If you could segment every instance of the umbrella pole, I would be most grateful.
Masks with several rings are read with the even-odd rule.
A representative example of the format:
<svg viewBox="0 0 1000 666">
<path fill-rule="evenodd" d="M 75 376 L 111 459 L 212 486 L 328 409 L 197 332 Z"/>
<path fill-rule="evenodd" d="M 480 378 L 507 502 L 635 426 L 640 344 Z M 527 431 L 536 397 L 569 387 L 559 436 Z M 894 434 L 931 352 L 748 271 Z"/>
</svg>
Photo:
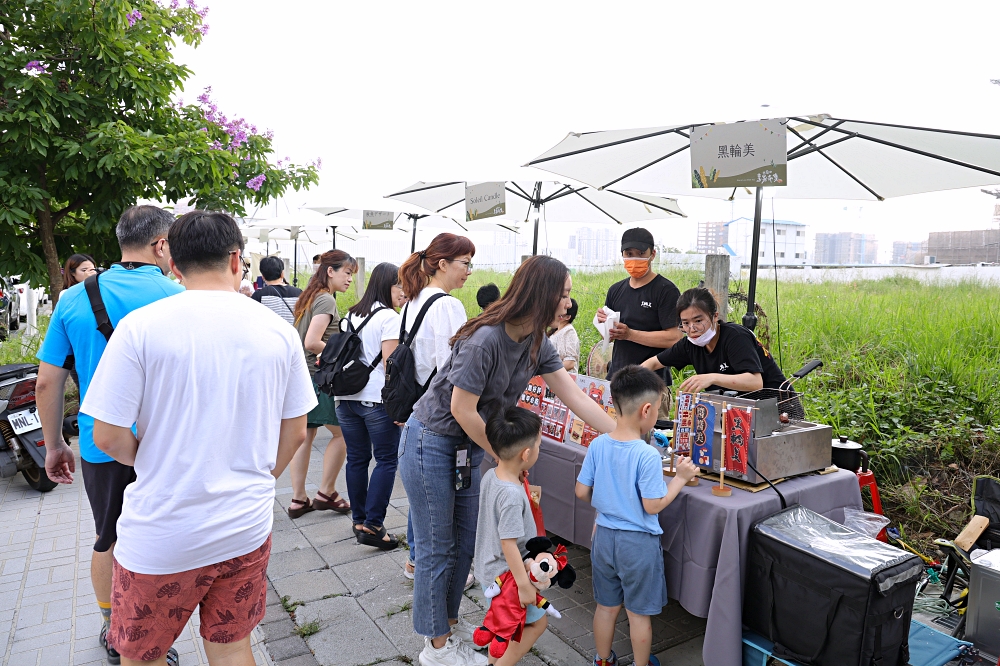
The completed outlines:
<svg viewBox="0 0 1000 666">
<path fill-rule="evenodd" d="M 297 249 L 298 251 L 297 242 L 297 234 L 296 237 L 293 241 L 294 245 L 293 258 L 293 286 L 297 287 Z"/>
<path fill-rule="evenodd" d="M 411 250 L 412 255 L 415 251 L 415 246 L 417 226 L 418 217 L 412 215 L 411 219 L 413 227 L 412 229 Z"/>
<path fill-rule="evenodd" d="M 754 331 L 758 321 L 755 311 L 755 301 L 759 254 L 761 227 L 763 188 L 759 186 L 756 189 L 756 198 L 753 228 L 752 253 L 749 279 L 747 312 L 742 319 L 743 326 Z"/>
<path fill-rule="evenodd" d="M 332 232 L 332 249 L 335 250 L 336 248 L 336 240 L 337 226 L 331 226 Z"/>
<path fill-rule="evenodd" d="M 531 202 L 535 209 L 534 232 L 532 255 L 537 255 L 538 251 L 539 219 L 540 221 L 541 190 L 542 182 L 536 182 L 533 194 L 534 194 L 534 201 Z"/>
</svg>

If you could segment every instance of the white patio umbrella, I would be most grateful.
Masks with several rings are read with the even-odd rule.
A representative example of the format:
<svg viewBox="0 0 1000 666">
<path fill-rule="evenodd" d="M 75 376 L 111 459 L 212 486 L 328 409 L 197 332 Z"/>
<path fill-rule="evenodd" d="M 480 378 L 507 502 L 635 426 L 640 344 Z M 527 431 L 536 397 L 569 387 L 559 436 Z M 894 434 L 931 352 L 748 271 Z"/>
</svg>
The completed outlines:
<svg viewBox="0 0 1000 666">
<path fill-rule="evenodd" d="M 787 135 L 787 186 L 769 188 L 775 198 L 857 199 L 879 201 L 889 198 L 925 192 L 1000 184 L 1000 136 L 835 118 L 822 114 L 810 116 L 794 116 L 784 119 Z M 763 188 L 710 189 L 693 187 L 689 148 L 692 128 L 719 123 L 697 123 L 687 125 L 568 134 L 564 140 L 526 164 L 580 181 L 602 190 L 612 187 L 639 192 L 724 198 L 755 196 L 756 200 L 747 316 L 742 320 L 751 330 L 756 324 L 753 308 L 755 294 Z"/>
<path fill-rule="evenodd" d="M 490 231 L 500 227 L 509 228 L 501 224 L 495 224 L 483 222 L 460 222 L 452 217 L 443 215 L 435 215 L 412 210 L 396 212 L 394 223 L 398 223 L 402 220 L 407 220 L 411 226 L 404 228 L 394 228 L 394 231 L 403 231 L 411 234 L 411 253 L 415 251 L 417 226 L 424 228 L 437 228 L 453 232 L 464 231 Z M 363 219 L 363 209 L 356 209 L 333 206 L 306 207 L 312 211 L 318 212 L 331 219 L 330 226 L 335 229 L 340 225 L 333 224 L 333 220 L 345 218 L 359 221 Z M 352 227 L 357 231 L 361 223 L 357 223 Z M 364 230 L 370 232 L 383 233 L 379 230 Z"/>
<path fill-rule="evenodd" d="M 266 240 L 293 240 L 293 285 L 297 286 L 298 248 L 299 235 L 304 235 L 309 242 L 315 243 L 314 235 L 321 234 L 331 234 L 333 238 L 333 246 L 336 247 L 336 233 L 353 241 L 355 236 L 345 234 L 337 231 L 336 226 L 329 225 L 325 216 L 318 212 L 305 209 L 298 209 L 290 213 L 272 218 L 260 219 L 254 219 L 242 228 L 245 238 L 260 238 L 262 232 L 266 232 Z"/>
<path fill-rule="evenodd" d="M 534 234 L 532 254 L 537 254 L 539 220 L 544 209 L 546 221 L 591 223 L 612 222 L 621 224 L 660 219 L 673 216 L 686 217 L 674 199 L 628 193 L 615 190 L 596 191 L 590 187 L 567 185 L 552 181 L 506 181 L 506 218 L 526 221 L 534 213 Z M 386 197 L 407 202 L 438 213 L 450 213 L 464 217 L 465 188 L 467 183 L 463 181 L 441 182 L 419 182 Z"/>
</svg>

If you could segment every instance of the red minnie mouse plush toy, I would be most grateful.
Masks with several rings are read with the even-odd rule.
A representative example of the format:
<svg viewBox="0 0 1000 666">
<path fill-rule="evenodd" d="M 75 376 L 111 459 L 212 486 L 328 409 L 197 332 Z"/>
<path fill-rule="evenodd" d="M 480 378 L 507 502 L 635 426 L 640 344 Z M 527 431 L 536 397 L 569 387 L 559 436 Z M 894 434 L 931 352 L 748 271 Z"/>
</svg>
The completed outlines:
<svg viewBox="0 0 1000 666">
<path fill-rule="evenodd" d="M 482 625 L 473 633 L 473 640 L 477 646 L 489 646 L 489 654 L 495 658 L 503 656 L 510 641 L 519 642 L 525 625 L 526 609 L 521 606 L 516 581 L 509 570 L 499 576 L 485 591 L 486 597 L 493 599 Z M 529 540 L 526 545 L 528 555 L 524 562 L 531 583 L 537 590 L 542 591 L 555 584 L 564 589 L 571 587 L 576 579 L 575 569 L 567 562 L 565 546 L 559 545 L 554 552 L 548 552 L 553 544 L 547 537 L 536 537 Z M 536 605 L 557 618 L 562 616 L 541 594 L 537 594 Z"/>
</svg>

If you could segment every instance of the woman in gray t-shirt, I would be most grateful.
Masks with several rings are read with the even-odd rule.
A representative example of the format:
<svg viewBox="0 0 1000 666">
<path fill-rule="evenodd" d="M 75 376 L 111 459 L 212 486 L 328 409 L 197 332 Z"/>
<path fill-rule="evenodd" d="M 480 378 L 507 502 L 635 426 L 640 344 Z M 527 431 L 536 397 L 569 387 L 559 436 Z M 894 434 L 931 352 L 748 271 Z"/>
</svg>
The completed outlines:
<svg viewBox="0 0 1000 666">
<path fill-rule="evenodd" d="M 572 281 L 566 266 L 551 257 L 533 256 L 519 267 L 503 297 L 484 313 L 466 323 L 454 336 L 451 357 L 439 371 L 425 395 L 417 402 L 401 436 L 399 469 L 408 497 L 414 535 L 420 555 L 416 563 L 413 618 L 415 631 L 427 637 L 420 662 L 426 666 L 445 662 L 474 663 L 474 658 L 453 658 L 448 652 L 465 649 L 453 635 L 471 642 L 471 625 L 457 619 L 465 582 L 473 560 L 479 501 L 479 467 L 485 453 L 493 454 L 484 427 L 491 414 L 514 406 L 533 375 L 542 375 L 550 389 L 579 416 L 601 433 L 613 430 L 615 421 L 577 387 L 545 333 L 552 321 L 569 307 Z"/>
</svg>

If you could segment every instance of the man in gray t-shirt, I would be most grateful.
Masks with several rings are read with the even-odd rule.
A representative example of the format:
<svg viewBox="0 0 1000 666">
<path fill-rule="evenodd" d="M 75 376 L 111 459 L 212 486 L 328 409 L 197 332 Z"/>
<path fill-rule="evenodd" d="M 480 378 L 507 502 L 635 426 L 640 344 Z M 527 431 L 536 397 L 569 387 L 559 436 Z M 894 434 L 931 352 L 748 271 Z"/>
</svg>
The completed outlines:
<svg viewBox="0 0 1000 666">
<path fill-rule="evenodd" d="M 498 479 L 493 468 L 483 475 L 480 488 L 480 502 L 475 551 L 475 577 L 485 587 L 493 583 L 495 578 L 509 569 L 501 544 L 501 539 L 516 539 L 518 548 L 523 558 L 527 555 L 526 542 L 537 535 L 537 529 L 524 486 Z"/>
</svg>

